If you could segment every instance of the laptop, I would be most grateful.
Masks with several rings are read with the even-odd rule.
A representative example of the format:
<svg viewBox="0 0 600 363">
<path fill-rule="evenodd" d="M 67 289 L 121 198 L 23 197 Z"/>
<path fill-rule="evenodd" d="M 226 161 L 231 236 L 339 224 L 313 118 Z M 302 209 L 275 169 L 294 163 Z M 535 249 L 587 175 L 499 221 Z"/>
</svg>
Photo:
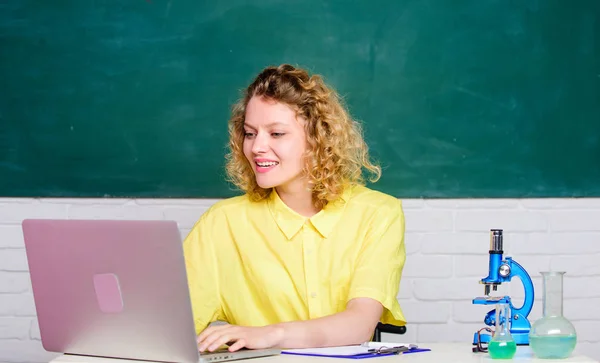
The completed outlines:
<svg viewBox="0 0 600 363">
<path fill-rule="evenodd" d="M 80 220 L 27 219 L 22 222 L 26 252 L 43 347 L 48 351 L 74 355 L 167 362 L 192 363 L 211 363 L 281 354 L 281 349 L 242 350 L 235 352 L 221 351 L 198 353 L 181 238 L 177 223 L 173 221 Z"/>
</svg>

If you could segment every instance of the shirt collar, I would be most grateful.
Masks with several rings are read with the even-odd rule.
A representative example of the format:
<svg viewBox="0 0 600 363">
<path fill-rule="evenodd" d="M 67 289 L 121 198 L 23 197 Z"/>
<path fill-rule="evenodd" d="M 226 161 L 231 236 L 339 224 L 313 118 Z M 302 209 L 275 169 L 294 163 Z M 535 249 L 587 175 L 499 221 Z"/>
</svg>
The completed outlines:
<svg viewBox="0 0 600 363">
<path fill-rule="evenodd" d="M 291 240 L 299 231 L 308 219 L 318 232 L 325 238 L 327 238 L 341 217 L 348 201 L 350 199 L 352 188 L 346 188 L 340 198 L 327 204 L 322 210 L 310 218 L 301 215 L 290 208 L 281 200 L 275 189 L 273 188 L 268 200 L 268 205 L 271 213 L 280 230 L 284 233 L 288 240 Z"/>
</svg>

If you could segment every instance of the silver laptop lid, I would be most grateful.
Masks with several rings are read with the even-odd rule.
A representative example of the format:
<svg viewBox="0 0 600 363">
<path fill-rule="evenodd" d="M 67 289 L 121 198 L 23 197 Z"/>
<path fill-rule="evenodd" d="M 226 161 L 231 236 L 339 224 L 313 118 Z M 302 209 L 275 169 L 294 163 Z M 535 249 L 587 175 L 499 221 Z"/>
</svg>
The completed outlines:
<svg viewBox="0 0 600 363">
<path fill-rule="evenodd" d="M 176 222 L 170 221 L 60 220 L 30 220 L 22 221 L 24 239 L 43 346 L 47 351 L 85 355 L 172 362 L 195 363 L 199 360 L 180 234 Z"/>
</svg>

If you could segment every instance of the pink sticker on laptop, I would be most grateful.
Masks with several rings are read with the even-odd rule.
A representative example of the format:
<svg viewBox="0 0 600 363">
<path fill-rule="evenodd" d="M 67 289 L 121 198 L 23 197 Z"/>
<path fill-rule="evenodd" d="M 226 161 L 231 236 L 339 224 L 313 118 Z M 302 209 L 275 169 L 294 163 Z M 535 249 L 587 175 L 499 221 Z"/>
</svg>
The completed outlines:
<svg viewBox="0 0 600 363">
<path fill-rule="evenodd" d="M 95 289 L 97 301 L 99 305 L 100 310 L 105 313 L 119 313 L 123 311 L 123 301 L 117 276 L 111 273 L 107 273 L 103 274 L 97 274 L 93 276 L 94 287 Z"/>
</svg>

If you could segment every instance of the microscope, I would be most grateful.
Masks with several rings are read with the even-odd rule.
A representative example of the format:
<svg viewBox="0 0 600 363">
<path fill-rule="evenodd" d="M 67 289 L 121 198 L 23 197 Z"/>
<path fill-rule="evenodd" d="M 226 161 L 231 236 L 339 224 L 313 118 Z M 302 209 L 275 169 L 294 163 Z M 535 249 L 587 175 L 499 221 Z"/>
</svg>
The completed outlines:
<svg viewBox="0 0 600 363">
<path fill-rule="evenodd" d="M 534 298 L 534 287 L 531 278 L 524 268 L 510 257 L 503 258 L 503 229 L 490 229 L 490 236 L 489 265 L 489 272 L 488 276 L 480 280 L 480 284 L 485 284 L 485 296 L 481 297 L 477 297 L 472 300 L 473 304 L 490 305 L 494 305 L 500 303 L 507 303 L 510 307 L 510 316 L 508 317 L 510 325 L 510 333 L 517 345 L 529 345 L 529 339 L 528 335 L 531 328 L 531 323 L 527 320 L 533 306 Z M 513 305 L 509 296 L 490 296 L 490 290 L 497 291 L 497 286 L 505 282 L 510 282 L 516 275 L 521 281 L 525 292 L 523 305 L 517 308 Z M 481 331 L 474 334 L 473 344 L 484 343 L 489 343 L 492 338 L 492 334 L 481 333 Z M 484 319 L 484 323 L 493 328 L 496 322 L 495 309 L 491 309 L 486 315 Z"/>
</svg>

